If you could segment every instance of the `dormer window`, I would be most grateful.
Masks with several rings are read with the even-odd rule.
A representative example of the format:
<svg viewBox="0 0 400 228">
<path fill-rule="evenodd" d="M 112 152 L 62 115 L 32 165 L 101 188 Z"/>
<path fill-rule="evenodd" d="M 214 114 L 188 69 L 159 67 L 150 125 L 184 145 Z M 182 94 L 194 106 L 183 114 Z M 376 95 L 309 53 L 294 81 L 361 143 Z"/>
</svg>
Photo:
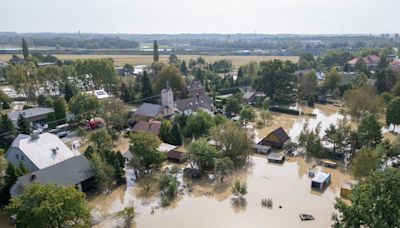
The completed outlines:
<svg viewBox="0 0 400 228">
<path fill-rule="evenodd" d="M 19 155 L 17 153 L 16 155 L 16 159 L 19 159 Z"/>
</svg>

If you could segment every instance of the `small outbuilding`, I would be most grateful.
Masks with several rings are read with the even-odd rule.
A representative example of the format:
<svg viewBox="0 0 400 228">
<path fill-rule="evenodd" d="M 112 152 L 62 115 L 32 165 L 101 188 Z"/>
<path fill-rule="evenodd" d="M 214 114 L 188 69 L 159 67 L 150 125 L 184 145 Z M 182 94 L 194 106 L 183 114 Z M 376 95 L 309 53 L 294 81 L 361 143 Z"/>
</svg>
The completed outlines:
<svg viewBox="0 0 400 228">
<path fill-rule="evenodd" d="M 271 153 L 267 156 L 268 162 L 273 163 L 283 163 L 285 159 L 285 156 L 282 155 L 278 153 Z"/>
<path fill-rule="evenodd" d="M 315 175 L 315 176 L 312 180 L 311 184 L 311 188 L 321 191 L 322 191 L 330 184 L 331 180 L 331 175 L 332 174 L 328 173 L 319 172 L 319 173 Z"/>
<path fill-rule="evenodd" d="M 250 147 L 253 149 L 255 153 L 262 154 L 267 154 L 272 152 L 272 150 L 270 146 L 258 145 L 259 144 L 254 144 Z"/>
<path fill-rule="evenodd" d="M 337 164 L 336 162 L 329 160 L 325 159 L 327 160 L 323 160 L 323 164 L 325 167 L 332 168 L 336 168 Z"/>
<path fill-rule="evenodd" d="M 356 184 L 358 184 L 358 182 L 354 180 L 355 181 L 347 181 L 343 182 L 342 187 L 341 185 L 340 195 L 345 198 L 349 198 L 348 197 L 352 192 L 353 189 Z"/>
<path fill-rule="evenodd" d="M 290 138 L 282 127 L 280 127 L 270 133 L 265 137 L 257 144 L 261 145 L 265 145 L 273 147 L 273 148 L 282 149 L 284 144 L 290 139 Z"/>
</svg>

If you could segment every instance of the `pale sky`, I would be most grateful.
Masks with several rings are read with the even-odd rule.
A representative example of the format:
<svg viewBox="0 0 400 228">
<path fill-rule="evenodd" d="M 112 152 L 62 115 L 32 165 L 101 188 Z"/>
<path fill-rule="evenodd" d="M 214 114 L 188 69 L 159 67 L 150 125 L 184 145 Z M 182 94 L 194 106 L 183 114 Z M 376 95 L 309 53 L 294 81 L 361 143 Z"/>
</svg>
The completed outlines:
<svg viewBox="0 0 400 228">
<path fill-rule="evenodd" d="M 145 34 L 164 33 L 168 34 L 179 33 L 254 33 L 279 34 L 283 33 L 294 34 L 347 34 L 362 33 L 366 34 L 375 33 L 400 33 L 400 0 L 0 0 L 0 31 L 33 32 L 76 32 L 119 33 L 138 33 Z"/>
</svg>

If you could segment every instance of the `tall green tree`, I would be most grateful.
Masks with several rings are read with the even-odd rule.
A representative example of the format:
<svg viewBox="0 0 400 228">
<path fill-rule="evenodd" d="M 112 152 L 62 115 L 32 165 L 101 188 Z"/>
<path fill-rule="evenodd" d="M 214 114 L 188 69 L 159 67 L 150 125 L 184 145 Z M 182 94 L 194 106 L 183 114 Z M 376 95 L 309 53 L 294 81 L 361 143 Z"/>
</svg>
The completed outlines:
<svg viewBox="0 0 400 228">
<path fill-rule="evenodd" d="M 29 135 L 31 132 L 31 126 L 29 121 L 27 121 L 25 117 L 21 114 L 18 116 L 17 123 L 17 128 L 19 133 L 21 134 L 25 134 Z"/>
<path fill-rule="evenodd" d="M 386 124 L 388 125 L 392 124 L 394 125 L 393 132 L 395 129 L 396 125 L 399 125 L 400 123 L 400 97 L 396 97 L 390 102 L 387 108 L 386 115 Z"/>
<path fill-rule="evenodd" d="M 215 161 L 219 154 L 215 147 L 213 145 L 209 144 L 206 138 L 201 138 L 191 143 L 189 147 L 188 157 L 188 161 L 192 168 L 196 166 L 197 167 L 202 171 L 210 170 L 214 169 L 215 165 Z"/>
<path fill-rule="evenodd" d="M 382 134 L 381 127 L 382 127 L 378 121 L 376 115 L 372 114 L 367 114 L 361 121 L 358 127 L 357 132 L 360 138 L 361 144 L 361 145 L 365 145 L 369 146 L 374 147 L 380 143 L 382 139 Z"/>
<path fill-rule="evenodd" d="M 114 182 L 115 170 L 106 160 L 106 158 L 105 158 L 98 153 L 97 152 L 93 152 L 90 156 L 90 160 L 95 170 L 94 181 L 94 186 L 98 189 L 96 190 L 103 191 L 110 190 L 111 186 Z"/>
<path fill-rule="evenodd" d="M 72 84 L 68 82 L 66 84 L 65 82 L 64 91 L 64 97 L 67 102 L 69 102 L 72 97 L 76 94 L 76 93 L 75 89 L 76 90 Z"/>
<path fill-rule="evenodd" d="M 165 154 L 159 151 L 158 148 L 161 142 L 157 137 L 149 133 L 140 132 L 132 135 L 130 135 L 131 146 L 130 149 L 133 157 L 133 161 L 137 160 L 138 164 L 146 170 L 151 170 L 158 169 L 162 163 L 165 158 Z"/>
<path fill-rule="evenodd" d="M 358 121 L 365 115 L 368 113 L 378 114 L 382 111 L 384 103 L 385 103 L 382 97 L 378 96 L 374 88 L 365 84 L 364 86 L 348 91 L 345 95 L 345 102 L 349 109 L 349 114 L 353 117 Z"/>
<path fill-rule="evenodd" d="M 150 80 L 148 76 L 147 71 L 144 71 L 144 73 L 141 81 L 142 83 L 142 98 L 146 98 L 150 97 L 154 95 L 152 88 L 152 86 L 150 82 Z"/>
<path fill-rule="evenodd" d="M 29 50 L 27 40 L 26 42 L 25 38 L 22 38 L 22 50 L 25 61 L 29 56 Z"/>
<path fill-rule="evenodd" d="M 400 171 L 393 169 L 388 169 L 384 171 L 376 171 L 367 177 L 367 178 L 356 185 L 349 197 L 351 202 L 350 204 L 347 203 L 338 198 L 335 207 L 339 212 L 339 216 L 336 216 L 334 227 L 400 227 Z"/>
<path fill-rule="evenodd" d="M 334 154 L 339 153 L 337 154 L 342 154 L 344 153 L 347 146 L 348 144 L 349 146 L 351 128 L 348 124 L 346 119 L 341 119 L 337 125 L 332 124 L 325 130 L 325 134 L 323 138 L 323 140 L 333 145 L 332 149 Z"/>
<path fill-rule="evenodd" d="M 181 64 L 180 65 L 180 71 L 182 74 L 183 75 L 187 76 L 188 74 L 188 68 L 185 60 L 182 60 Z"/>
<path fill-rule="evenodd" d="M 179 124 L 174 122 L 170 133 L 170 138 L 169 142 L 174 145 L 182 145 L 182 140 L 183 142 L 182 136 L 183 138 L 182 133 L 180 129 Z"/>
<path fill-rule="evenodd" d="M 69 109 L 73 114 L 78 115 L 79 115 L 79 117 L 83 116 L 85 119 L 90 120 L 95 112 L 100 106 L 100 102 L 94 95 L 83 92 L 81 92 L 73 96 L 69 102 Z"/>
<path fill-rule="evenodd" d="M 237 167 L 243 166 L 247 162 L 250 152 L 251 141 L 249 140 L 245 131 L 232 122 L 228 122 L 220 127 L 214 127 L 211 132 L 212 137 L 222 149 L 222 156 L 229 157 L 233 164 Z"/>
<path fill-rule="evenodd" d="M 31 184 L 24 192 L 21 196 L 12 199 L 10 204 L 5 208 L 9 213 L 16 215 L 16 223 L 17 227 L 89 227 L 90 223 L 90 213 L 89 208 L 86 202 L 84 193 L 80 192 L 73 187 L 62 187 L 54 185 Z"/>
<path fill-rule="evenodd" d="M 167 120 L 163 120 L 161 124 L 159 135 L 160 139 L 164 142 L 169 143 L 170 135 L 172 127 L 172 125 L 171 121 Z"/>
<path fill-rule="evenodd" d="M 240 118 L 241 120 L 246 122 L 249 121 L 254 121 L 256 117 L 256 114 L 253 108 L 249 106 L 244 108 L 243 108 L 240 113 Z"/>
<path fill-rule="evenodd" d="M 341 80 L 341 76 L 335 67 L 328 72 L 327 73 L 325 78 L 323 82 L 323 86 L 326 90 L 331 92 L 335 90 L 340 84 Z"/>
<path fill-rule="evenodd" d="M 187 120 L 185 132 L 185 136 L 188 137 L 193 137 L 198 138 L 206 135 L 214 124 L 212 116 L 207 113 L 203 111 L 197 111 L 195 115 L 190 115 Z"/>
<path fill-rule="evenodd" d="M 359 179 L 363 178 L 367 176 L 371 173 L 378 169 L 381 161 L 382 156 L 379 151 L 373 148 L 367 147 L 363 147 L 362 149 L 357 152 L 352 162 L 352 165 L 351 169 L 354 176 L 355 177 Z"/>
<path fill-rule="evenodd" d="M 91 133 L 89 137 L 89 141 L 93 143 L 95 150 L 111 150 L 112 148 L 113 142 L 111 136 L 110 136 L 105 128 L 103 128 L 92 132 Z"/>
<path fill-rule="evenodd" d="M 66 116 L 67 108 L 67 104 L 64 98 L 60 97 L 62 98 L 58 98 L 54 99 L 53 105 L 54 109 L 54 114 L 56 121 L 57 119 L 57 124 L 62 124 L 66 123 Z"/>
<path fill-rule="evenodd" d="M 166 87 L 167 81 L 169 85 L 173 90 L 175 92 L 183 91 L 185 88 L 186 84 L 184 79 L 179 69 L 174 66 L 167 66 L 160 71 L 162 72 L 158 72 L 155 82 L 154 89 L 155 87 L 155 92 L 159 93 L 162 89 Z"/>
<path fill-rule="evenodd" d="M 260 63 L 260 69 L 256 81 L 256 87 L 260 90 L 264 92 L 270 99 L 274 99 L 277 96 L 286 96 L 292 93 L 293 89 L 293 82 L 295 81 L 294 72 L 294 64 L 289 61 L 284 62 L 279 60 L 274 60 L 272 61 L 264 61 Z"/>
<path fill-rule="evenodd" d="M 153 46 L 153 60 L 154 62 L 158 62 L 159 61 L 159 57 L 158 44 L 157 40 L 155 40 Z"/>
</svg>

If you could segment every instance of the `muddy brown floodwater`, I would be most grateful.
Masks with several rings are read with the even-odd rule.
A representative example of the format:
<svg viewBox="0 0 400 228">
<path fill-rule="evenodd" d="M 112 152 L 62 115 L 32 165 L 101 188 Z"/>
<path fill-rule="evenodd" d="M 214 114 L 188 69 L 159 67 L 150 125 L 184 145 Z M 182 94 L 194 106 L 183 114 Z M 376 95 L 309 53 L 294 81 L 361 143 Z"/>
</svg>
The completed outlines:
<svg viewBox="0 0 400 228">
<path fill-rule="evenodd" d="M 248 193 L 245 197 L 248 204 L 244 207 L 233 207 L 231 201 L 232 197 L 231 190 L 229 186 L 222 192 L 215 193 L 211 191 L 203 194 L 193 194 L 186 192 L 180 194 L 171 207 L 155 209 L 154 214 L 150 213 L 159 203 L 157 197 L 149 198 L 136 197 L 135 187 L 120 187 L 107 196 L 101 196 L 90 200 L 91 204 L 99 217 L 100 222 L 95 227 L 116 227 L 118 223 L 111 215 L 127 206 L 135 206 L 137 212 L 134 227 L 244 227 L 328 227 L 332 224 L 331 217 L 334 207 L 335 197 L 339 197 L 340 187 L 342 181 L 351 177 L 335 169 L 329 169 L 318 167 L 314 169 L 332 173 L 332 183 L 323 193 L 310 190 L 311 180 L 305 172 L 312 166 L 301 158 L 290 158 L 282 165 L 268 164 L 266 158 L 261 156 L 251 156 L 252 165 L 245 173 L 244 179 L 247 183 Z M 309 213 L 315 217 L 315 221 L 302 222 L 299 218 L 299 213 Z M 273 208 L 269 210 L 260 206 L 263 198 L 271 198 L 273 202 Z"/>
</svg>

